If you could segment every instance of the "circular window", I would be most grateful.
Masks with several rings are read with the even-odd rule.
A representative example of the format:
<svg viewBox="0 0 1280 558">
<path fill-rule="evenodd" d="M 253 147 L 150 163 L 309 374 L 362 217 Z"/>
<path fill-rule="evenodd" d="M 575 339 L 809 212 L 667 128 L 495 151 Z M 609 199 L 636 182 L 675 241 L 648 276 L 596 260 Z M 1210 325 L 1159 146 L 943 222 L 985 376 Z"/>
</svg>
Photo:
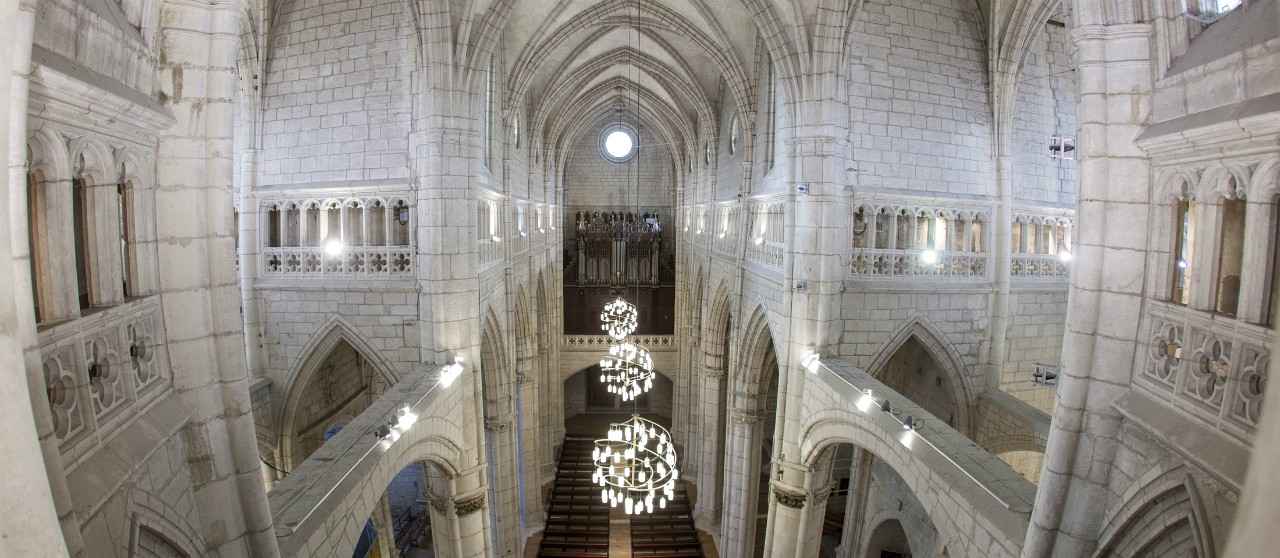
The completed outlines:
<svg viewBox="0 0 1280 558">
<path fill-rule="evenodd" d="M 600 138 L 600 148 L 602 156 L 607 160 L 618 163 L 627 161 L 633 157 L 636 151 L 636 140 L 634 132 L 628 127 L 621 125 L 616 125 L 603 131 Z"/>
</svg>

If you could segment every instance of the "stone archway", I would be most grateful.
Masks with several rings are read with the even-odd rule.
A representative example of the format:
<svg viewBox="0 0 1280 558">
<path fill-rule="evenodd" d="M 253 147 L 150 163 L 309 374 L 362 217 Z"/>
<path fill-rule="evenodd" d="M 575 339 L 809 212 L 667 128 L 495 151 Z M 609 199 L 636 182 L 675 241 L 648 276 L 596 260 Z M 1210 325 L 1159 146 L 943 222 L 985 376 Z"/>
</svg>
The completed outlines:
<svg viewBox="0 0 1280 558">
<path fill-rule="evenodd" d="M 966 372 L 967 368 L 958 352 L 934 326 L 921 316 L 904 323 L 877 354 L 866 368 L 873 376 L 919 404 L 939 419 L 966 435 L 972 435 L 975 386 L 970 385 L 973 380 Z"/>
<path fill-rule="evenodd" d="M 770 476 L 769 464 L 773 459 L 773 434 L 776 427 L 780 372 L 766 310 L 758 306 L 744 330 L 740 373 L 729 378 L 734 393 L 728 397 L 732 401 L 723 469 L 725 473 L 721 533 L 721 547 L 723 555 L 760 556 L 764 551 L 764 541 L 768 531 L 767 518 Z"/>
<path fill-rule="evenodd" d="M 334 318 L 314 335 L 290 373 L 283 404 L 277 422 L 281 471 L 288 472 L 303 462 L 320 444 L 300 444 L 299 434 L 319 433 L 323 444 L 323 434 L 338 416 L 356 416 L 387 387 L 395 384 L 399 379 L 391 368 L 362 336 L 340 318 Z M 341 372 L 355 367 L 357 378 L 343 377 Z M 359 379 L 360 383 L 351 383 L 351 379 Z"/>
</svg>

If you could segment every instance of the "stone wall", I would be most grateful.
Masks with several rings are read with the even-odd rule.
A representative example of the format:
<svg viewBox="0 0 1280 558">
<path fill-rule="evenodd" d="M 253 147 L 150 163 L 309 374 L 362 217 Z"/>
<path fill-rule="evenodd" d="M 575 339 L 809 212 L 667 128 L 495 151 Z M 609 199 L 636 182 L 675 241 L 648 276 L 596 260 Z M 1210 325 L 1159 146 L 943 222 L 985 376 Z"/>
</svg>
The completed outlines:
<svg viewBox="0 0 1280 558">
<path fill-rule="evenodd" d="M 849 103 L 852 156 L 860 187 L 949 194 L 994 195 L 994 171 L 990 157 L 991 113 L 987 89 L 985 45 L 981 28 L 983 20 L 975 4 L 958 0 L 916 0 L 903 4 L 877 0 L 862 4 L 850 31 Z"/>
<path fill-rule="evenodd" d="M 1013 163 L 1012 185 L 1015 199 L 1060 206 L 1074 206 L 1076 202 L 1076 165 L 1074 160 L 1051 159 L 1049 155 L 1049 137 L 1054 135 L 1072 137 L 1078 150 L 1071 155 L 1078 155 L 1079 143 L 1075 110 L 1077 85 L 1069 50 L 1069 37 L 1067 29 L 1061 25 L 1046 23 L 1027 53 L 1018 82 L 1014 116 Z"/>
<path fill-rule="evenodd" d="M 1056 367 L 1060 361 L 1067 308 L 1067 291 L 1061 288 L 1043 289 L 1015 289 L 1011 296 L 1010 304 L 1012 318 L 1006 334 L 1008 339 L 1008 353 L 1001 375 L 1000 388 L 1047 413 L 1051 413 L 1054 403 L 1054 388 L 1033 383 L 1032 376 L 1037 363 Z"/>
<path fill-rule="evenodd" d="M 262 85 L 262 143 L 258 166 L 258 184 L 266 185 L 345 181 L 405 181 L 409 175 L 407 150 L 411 120 L 410 74 L 417 62 L 412 32 L 413 18 L 404 12 L 404 4 L 393 0 L 381 0 L 361 5 L 308 0 L 286 4 L 273 23 L 272 47 Z"/>
<path fill-rule="evenodd" d="M 602 158 L 599 145 L 599 133 L 603 128 L 590 128 L 583 132 L 574 146 L 564 172 L 565 206 L 631 207 L 643 212 L 646 207 L 669 208 L 674 204 L 674 168 L 668 147 L 662 145 L 658 136 L 643 128 L 639 128 L 639 152 L 629 162 L 615 163 Z M 566 214 L 564 223 L 567 228 L 573 224 L 572 215 Z"/>
</svg>

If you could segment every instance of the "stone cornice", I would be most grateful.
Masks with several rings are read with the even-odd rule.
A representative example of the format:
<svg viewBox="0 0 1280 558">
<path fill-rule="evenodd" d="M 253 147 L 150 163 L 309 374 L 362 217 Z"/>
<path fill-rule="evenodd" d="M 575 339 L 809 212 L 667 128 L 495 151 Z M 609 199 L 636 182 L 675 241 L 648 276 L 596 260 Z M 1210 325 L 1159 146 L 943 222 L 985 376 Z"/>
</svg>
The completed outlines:
<svg viewBox="0 0 1280 558">
<path fill-rule="evenodd" d="M 1136 140 L 1136 144 L 1154 159 L 1153 163 L 1158 165 L 1277 152 L 1276 141 L 1280 133 L 1280 93 L 1275 93 L 1153 124 L 1145 129 Z"/>
<path fill-rule="evenodd" d="M 30 112 L 32 116 L 73 126 L 91 129 L 147 146 L 155 145 L 159 133 L 175 125 L 177 121 L 170 109 L 144 94 L 106 77 L 80 69 L 75 62 L 37 45 L 32 50 L 32 69 L 30 83 Z"/>
</svg>

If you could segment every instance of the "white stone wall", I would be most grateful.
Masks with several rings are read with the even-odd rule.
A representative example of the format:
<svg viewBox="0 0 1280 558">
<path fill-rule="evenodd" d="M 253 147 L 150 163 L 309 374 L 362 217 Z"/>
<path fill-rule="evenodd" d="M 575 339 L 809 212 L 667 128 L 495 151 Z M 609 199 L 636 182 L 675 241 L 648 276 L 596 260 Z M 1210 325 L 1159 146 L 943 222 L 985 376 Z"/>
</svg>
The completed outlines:
<svg viewBox="0 0 1280 558">
<path fill-rule="evenodd" d="M 417 297 L 410 289 L 403 287 L 378 288 L 353 286 L 345 289 L 335 286 L 288 287 L 260 285 L 258 292 L 263 328 L 261 340 L 266 361 L 265 374 L 279 386 L 288 386 L 289 374 L 297 369 L 308 345 L 319 334 L 328 333 L 325 327 L 337 319 L 354 329 L 370 347 L 378 351 L 377 355 L 364 355 L 393 366 L 392 373 L 401 374 L 411 369 L 419 360 L 418 314 Z"/>
<path fill-rule="evenodd" d="M 1012 185 L 1015 199 L 1057 205 L 1074 206 L 1076 201 L 1076 160 L 1051 159 L 1049 155 L 1049 137 L 1054 135 L 1070 137 L 1075 140 L 1077 149 L 1071 156 L 1078 156 L 1079 150 L 1075 112 L 1077 86 L 1073 64 L 1070 58 L 1068 30 L 1063 26 L 1047 22 L 1027 53 L 1018 82 L 1014 116 L 1013 163 Z"/>
<path fill-rule="evenodd" d="M 1032 383 L 1032 374 L 1037 363 L 1057 366 L 1060 361 L 1067 308 L 1067 292 L 1062 288 L 1044 290 L 1028 289 L 1016 289 L 1011 295 L 1010 303 L 1012 319 L 1006 333 L 1008 340 L 1008 353 L 1001 375 L 1000 388 L 1047 413 L 1051 413 L 1054 402 L 1054 389 Z"/>
<path fill-rule="evenodd" d="M 415 66 L 417 49 L 412 38 L 412 17 L 404 11 L 404 4 L 393 0 L 381 0 L 360 5 L 307 0 L 285 4 L 273 24 L 272 49 L 263 83 L 261 152 L 258 164 L 258 185 L 351 181 L 404 180 L 408 179 L 408 138 L 412 120 L 410 73 Z"/>
<path fill-rule="evenodd" d="M 905 3 L 890 3 L 879 0 L 862 3 L 850 32 L 849 105 L 852 152 L 851 166 L 856 166 L 858 187 L 976 195 L 994 195 L 994 172 L 991 159 L 991 112 L 987 92 L 986 49 L 981 28 L 983 20 L 975 4 L 958 0 L 915 0 Z"/>
<path fill-rule="evenodd" d="M 877 355 L 887 349 L 888 342 L 913 320 L 921 320 L 946 336 L 945 341 L 955 348 L 965 368 L 962 372 L 974 386 L 983 382 L 977 366 L 979 359 L 979 348 L 988 337 L 990 293 L 956 292 L 941 288 L 931 292 L 890 291 L 845 293 L 842 308 L 845 329 L 840 339 L 839 354 L 861 367 L 869 367 Z"/>
<path fill-rule="evenodd" d="M 574 145 L 564 173 L 565 205 L 570 206 L 628 207 L 640 212 L 649 207 L 671 207 L 674 203 L 674 166 L 667 146 L 660 145 L 659 137 L 643 127 L 638 130 L 640 152 L 628 162 L 616 163 L 604 159 L 600 152 L 598 139 L 600 128 L 588 128 Z M 565 227 L 573 226 L 572 215 L 565 214 Z"/>
</svg>

